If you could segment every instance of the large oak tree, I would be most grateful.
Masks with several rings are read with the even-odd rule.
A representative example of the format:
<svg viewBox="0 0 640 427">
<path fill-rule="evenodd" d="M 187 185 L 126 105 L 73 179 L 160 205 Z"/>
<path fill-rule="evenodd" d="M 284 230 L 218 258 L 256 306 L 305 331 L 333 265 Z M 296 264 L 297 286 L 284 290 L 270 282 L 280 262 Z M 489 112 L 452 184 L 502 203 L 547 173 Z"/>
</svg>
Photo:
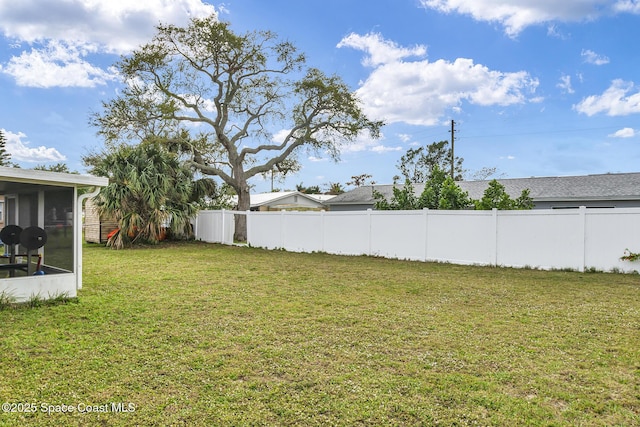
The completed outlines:
<svg viewBox="0 0 640 427">
<path fill-rule="evenodd" d="M 188 154 L 190 164 L 204 174 L 218 176 L 236 191 L 238 198 L 237 210 L 248 210 L 250 206 L 249 179 L 256 175 L 268 172 L 305 149 L 330 155 L 337 161 L 341 145 L 368 131 L 373 139 L 378 137 L 382 123 L 368 119 L 364 114 L 355 95 L 338 76 L 328 76 L 318 69 L 306 66 L 305 58 L 293 44 L 268 31 L 255 31 L 240 35 L 234 33 L 228 24 L 213 17 L 193 19 L 187 27 L 159 25 L 155 37 L 115 65 L 127 83 L 117 97 L 103 104 L 103 111 L 92 115 L 92 122 L 109 145 L 124 141 L 143 140 L 151 135 L 163 138 L 166 142 Z M 243 216 L 237 216 L 235 239 L 246 240 L 246 223 Z M 273 136 L 276 132 L 281 136 L 277 140 Z"/>
</svg>

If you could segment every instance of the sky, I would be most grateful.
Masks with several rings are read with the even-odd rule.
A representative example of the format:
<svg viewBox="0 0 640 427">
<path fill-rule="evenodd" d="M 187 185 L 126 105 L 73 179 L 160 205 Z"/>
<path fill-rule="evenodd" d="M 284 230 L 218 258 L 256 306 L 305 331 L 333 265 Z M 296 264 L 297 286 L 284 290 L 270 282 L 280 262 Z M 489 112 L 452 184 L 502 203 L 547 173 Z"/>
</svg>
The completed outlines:
<svg viewBox="0 0 640 427">
<path fill-rule="evenodd" d="M 406 150 L 451 138 L 451 120 L 455 121 L 455 154 L 463 159 L 468 178 L 483 168 L 496 168 L 499 177 L 559 176 L 627 172 L 640 172 L 640 49 L 640 0 L 234 0 L 223 2 L 199 0 L 28 0 L 16 1 L 0 0 L 0 123 L 13 161 L 24 168 L 65 162 L 71 170 L 86 172 L 81 157 L 104 146 L 88 119 L 92 113 L 100 112 L 102 103 L 114 98 L 123 84 L 112 65 L 152 38 L 158 22 L 186 26 L 191 18 L 213 14 L 230 23 L 232 30 L 240 34 L 255 30 L 269 30 L 294 43 L 307 56 L 307 65 L 341 77 L 359 98 L 367 117 L 386 122 L 379 140 L 363 137 L 343 148 L 339 163 L 324 155 L 301 155 L 302 170 L 275 187 L 294 190 L 297 184 L 325 187 L 330 183 L 346 184 L 354 175 L 371 174 L 375 183 L 390 183 L 399 172 L 397 163 Z M 251 182 L 255 192 L 270 191 L 270 181 L 257 176 Z"/>
</svg>

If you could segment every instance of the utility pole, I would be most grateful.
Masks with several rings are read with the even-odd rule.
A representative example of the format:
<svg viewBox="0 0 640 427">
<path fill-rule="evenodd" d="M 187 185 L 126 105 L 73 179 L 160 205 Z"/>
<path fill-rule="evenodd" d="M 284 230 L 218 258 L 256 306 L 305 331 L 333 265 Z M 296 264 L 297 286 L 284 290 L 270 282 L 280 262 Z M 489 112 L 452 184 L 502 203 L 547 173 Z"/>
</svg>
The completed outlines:
<svg viewBox="0 0 640 427">
<path fill-rule="evenodd" d="M 274 184 L 274 172 L 272 168 L 271 170 L 271 192 L 273 192 Z"/>
<path fill-rule="evenodd" d="M 451 178 L 455 180 L 454 173 L 454 166 L 455 162 L 454 149 L 454 142 L 455 138 L 454 134 L 455 130 L 454 128 L 455 124 L 454 120 L 451 120 L 451 172 Z"/>
</svg>

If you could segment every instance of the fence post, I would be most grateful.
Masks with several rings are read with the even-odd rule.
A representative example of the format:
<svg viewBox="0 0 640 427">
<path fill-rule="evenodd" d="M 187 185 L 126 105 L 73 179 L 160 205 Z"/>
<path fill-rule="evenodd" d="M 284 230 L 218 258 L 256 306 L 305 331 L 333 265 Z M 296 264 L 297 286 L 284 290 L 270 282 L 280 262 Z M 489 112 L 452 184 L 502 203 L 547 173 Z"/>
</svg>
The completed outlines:
<svg viewBox="0 0 640 427">
<path fill-rule="evenodd" d="M 221 212 L 222 217 L 221 218 L 221 222 L 220 239 L 220 243 L 225 244 L 226 244 L 225 238 L 226 234 L 225 221 L 225 209 L 223 208 Z"/>
<path fill-rule="evenodd" d="M 423 260 L 426 262 L 428 259 L 428 242 L 429 238 L 428 234 L 429 226 L 428 221 L 429 223 L 429 209 L 427 208 L 423 208 L 423 213 L 424 235 L 424 255 Z"/>
<path fill-rule="evenodd" d="M 246 244 L 247 245 L 249 245 L 249 227 L 248 229 L 249 218 L 252 214 L 252 212 L 256 212 L 249 209 L 245 210 L 245 215 L 247 227 Z M 231 234 L 232 244 L 235 244 L 234 240 L 235 230 L 235 215 L 234 217 L 233 226 L 233 230 Z"/>
<path fill-rule="evenodd" d="M 251 219 L 250 210 L 248 210 L 245 212 L 246 220 L 246 225 L 247 229 L 246 242 L 247 246 L 250 246 L 251 242 L 250 243 L 251 229 L 252 229 L 251 224 Z"/>
<path fill-rule="evenodd" d="M 493 252 L 492 256 L 493 260 L 493 265 L 496 266 L 498 265 L 498 209 L 493 207 L 492 211 L 492 215 L 493 237 L 492 242 L 493 246 L 492 250 Z"/>
<path fill-rule="evenodd" d="M 199 211 L 196 215 L 193 222 L 193 231 L 194 239 L 197 240 L 201 240 L 198 236 L 198 222 L 201 214 L 200 212 L 202 211 Z M 99 233 L 99 240 L 101 235 Z"/>
<path fill-rule="evenodd" d="M 579 227 L 581 248 L 579 253 L 581 258 L 579 269 L 580 272 L 584 272 L 586 268 L 586 214 L 587 210 L 586 206 L 579 206 Z"/>
<path fill-rule="evenodd" d="M 368 207 L 367 211 L 368 227 L 368 244 L 367 255 L 371 257 L 372 239 L 372 216 L 371 218 L 372 213 L 372 209 Z"/>
<path fill-rule="evenodd" d="M 321 232 L 320 239 L 320 251 L 323 252 L 325 251 L 325 211 L 321 209 L 320 214 L 320 234 Z"/>
<path fill-rule="evenodd" d="M 285 209 L 281 209 L 280 218 L 280 249 L 285 249 Z"/>
</svg>

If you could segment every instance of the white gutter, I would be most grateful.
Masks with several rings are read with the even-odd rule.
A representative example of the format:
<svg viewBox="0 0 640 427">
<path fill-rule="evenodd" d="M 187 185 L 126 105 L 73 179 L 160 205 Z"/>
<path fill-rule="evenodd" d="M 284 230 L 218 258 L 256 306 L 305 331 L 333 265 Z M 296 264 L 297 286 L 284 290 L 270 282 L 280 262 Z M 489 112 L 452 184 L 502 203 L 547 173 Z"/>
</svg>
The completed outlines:
<svg viewBox="0 0 640 427">
<path fill-rule="evenodd" d="M 75 250 L 76 268 L 76 290 L 82 289 L 82 269 L 83 265 L 82 250 L 83 241 L 82 236 L 82 204 L 86 199 L 94 197 L 98 195 L 101 189 L 99 186 L 91 193 L 86 193 L 78 196 L 74 218 L 74 229 L 77 233 L 76 238 Z M 75 190 L 77 192 L 77 186 Z"/>
</svg>

